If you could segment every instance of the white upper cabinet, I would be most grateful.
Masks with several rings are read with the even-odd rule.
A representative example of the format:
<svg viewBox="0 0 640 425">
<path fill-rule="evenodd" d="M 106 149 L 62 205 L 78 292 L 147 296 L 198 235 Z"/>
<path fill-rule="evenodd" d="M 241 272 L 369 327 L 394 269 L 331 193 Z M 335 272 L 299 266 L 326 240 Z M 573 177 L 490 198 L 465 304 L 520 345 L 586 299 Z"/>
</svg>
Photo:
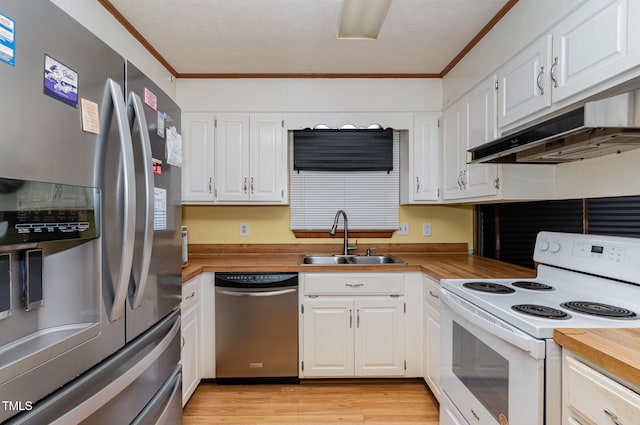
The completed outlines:
<svg viewBox="0 0 640 425">
<path fill-rule="evenodd" d="M 214 115 L 209 113 L 182 113 L 183 152 L 182 183 L 182 203 L 192 203 L 213 202 L 214 196 Z"/>
<path fill-rule="evenodd" d="M 215 191 L 216 201 L 226 203 L 254 202 L 283 204 L 287 202 L 287 187 L 286 148 L 282 118 L 276 114 L 217 114 L 216 119 L 216 166 Z"/>
<path fill-rule="evenodd" d="M 551 93 L 549 89 L 550 83 L 551 35 L 545 35 L 527 47 L 498 70 L 498 123 L 500 127 L 506 126 L 520 119 L 543 109 L 551 105 Z"/>
<path fill-rule="evenodd" d="M 526 123 L 526 117 L 536 118 L 538 113 L 555 104 L 559 107 L 567 106 L 597 92 L 611 87 L 613 78 L 640 65 L 640 27 L 637 23 L 640 16 L 640 3 L 636 0 L 588 0 L 555 25 L 549 33 L 543 35 L 504 64 L 497 71 L 499 78 L 498 127 L 503 128 Z"/>
<path fill-rule="evenodd" d="M 408 140 L 403 140 L 401 135 L 401 204 L 433 202 L 439 200 L 439 119 L 438 114 L 415 114 L 412 129 L 408 135 Z"/>
<path fill-rule="evenodd" d="M 591 0 L 559 23 L 553 31 L 553 58 L 551 72 L 553 102 L 557 102 L 615 76 L 640 64 L 640 3 L 636 0 Z"/>
<path fill-rule="evenodd" d="M 491 76 L 473 89 L 466 95 L 447 109 L 444 114 L 444 158 L 443 165 L 444 187 L 444 199 L 456 199 L 482 197 L 495 195 L 498 191 L 498 167 L 493 164 L 467 164 L 467 149 L 494 139 L 496 132 L 496 102 L 495 77 Z"/>
<path fill-rule="evenodd" d="M 285 141 L 282 118 L 279 114 L 255 114 L 250 116 L 250 130 L 249 165 L 250 169 L 249 186 L 249 198 L 254 201 L 286 203 L 287 174 L 287 145 Z"/>
</svg>

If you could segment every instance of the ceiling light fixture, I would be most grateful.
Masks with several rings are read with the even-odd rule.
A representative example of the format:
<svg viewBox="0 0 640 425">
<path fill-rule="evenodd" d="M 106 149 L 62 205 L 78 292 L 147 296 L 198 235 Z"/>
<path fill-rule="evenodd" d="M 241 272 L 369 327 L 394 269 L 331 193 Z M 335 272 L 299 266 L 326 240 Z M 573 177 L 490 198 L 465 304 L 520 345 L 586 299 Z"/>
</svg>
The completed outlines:
<svg viewBox="0 0 640 425">
<path fill-rule="evenodd" d="M 383 23 L 391 4 L 391 0 L 344 0 L 337 37 L 340 39 L 377 39 Z"/>
</svg>

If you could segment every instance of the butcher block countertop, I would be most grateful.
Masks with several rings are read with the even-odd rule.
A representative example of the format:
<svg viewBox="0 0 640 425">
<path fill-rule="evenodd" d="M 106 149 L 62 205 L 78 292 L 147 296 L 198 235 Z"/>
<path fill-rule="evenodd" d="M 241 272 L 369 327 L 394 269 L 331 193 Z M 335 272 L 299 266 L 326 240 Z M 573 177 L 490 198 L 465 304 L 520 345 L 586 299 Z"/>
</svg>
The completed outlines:
<svg viewBox="0 0 640 425">
<path fill-rule="evenodd" d="M 518 278 L 536 277 L 534 270 L 468 254 L 466 244 L 448 243 L 450 244 L 391 244 L 361 245 L 357 252 L 362 254 L 367 248 L 376 247 L 374 254 L 392 254 L 407 264 L 373 265 L 299 265 L 298 261 L 301 254 L 327 254 L 339 252 L 343 245 L 329 244 L 235 245 L 189 245 L 189 265 L 183 268 L 182 273 L 183 283 L 203 272 L 359 272 L 422 271 L 435 280 L 443 278 Z"/>
<path fill-rule="evenodd" d="M 617 329 L 599 328 L 597 329 L 556 329 L 554 333 L 554 339 L 558 344 L 596 365 L 620 377 L 634 385 L 640 388 L 640 328 L 623 328 Z"/>
</svg>

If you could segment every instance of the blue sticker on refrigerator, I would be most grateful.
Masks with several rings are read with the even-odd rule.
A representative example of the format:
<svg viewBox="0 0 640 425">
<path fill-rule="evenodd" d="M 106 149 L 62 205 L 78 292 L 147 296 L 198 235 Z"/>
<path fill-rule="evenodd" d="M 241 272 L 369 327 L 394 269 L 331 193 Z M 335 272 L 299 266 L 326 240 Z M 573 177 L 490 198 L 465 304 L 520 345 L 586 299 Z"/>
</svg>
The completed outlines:
<svg viewBox="0 0 640 425">
<path fill-rule="evenodd" d="M 0 13 L 0 60 L 12 66 L 15 66 L 15 21 Z"/>
</svg>

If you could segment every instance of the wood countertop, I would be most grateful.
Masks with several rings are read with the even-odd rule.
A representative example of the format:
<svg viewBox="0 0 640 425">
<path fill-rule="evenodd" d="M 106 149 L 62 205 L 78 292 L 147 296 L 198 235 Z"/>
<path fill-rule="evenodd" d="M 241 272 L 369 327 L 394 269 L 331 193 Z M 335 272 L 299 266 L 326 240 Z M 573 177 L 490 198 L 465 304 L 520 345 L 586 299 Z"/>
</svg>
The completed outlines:
<svg viewBox="0 0 640 425">
<path fill-rule="evenodd" d="M 560 345 L 587 360 L 636 386 L 640 388 L 640 339 L 640 328 L 621 328 L 617 329 L 603 328 L 595 329 L 556 329 L 554 333 L 554 340 Z"/>
<path fill-rule="evenodd" d="M 494 278 L 507 277 L 520 278 L 535 277 L 535 270 L 509 264 L 486 258 L 467 254 L 466 244 L 401 244 L 378 247 L 376 253 L 387 253 L 393 255 L 407 264 L 373 265 L 298 265 L 299 256 L 305 253 L 335 253 L 336 245 L 316 244 L 318 245 L 294 245 L 226 246 L 206 246 L 190 247 L 189 256 L 189 265 L 183 268 L 182 273 L 183 283 L 204 272 L 359 272 L 421 271 L 436 280 L 443 278 Z"/>
</svg>

